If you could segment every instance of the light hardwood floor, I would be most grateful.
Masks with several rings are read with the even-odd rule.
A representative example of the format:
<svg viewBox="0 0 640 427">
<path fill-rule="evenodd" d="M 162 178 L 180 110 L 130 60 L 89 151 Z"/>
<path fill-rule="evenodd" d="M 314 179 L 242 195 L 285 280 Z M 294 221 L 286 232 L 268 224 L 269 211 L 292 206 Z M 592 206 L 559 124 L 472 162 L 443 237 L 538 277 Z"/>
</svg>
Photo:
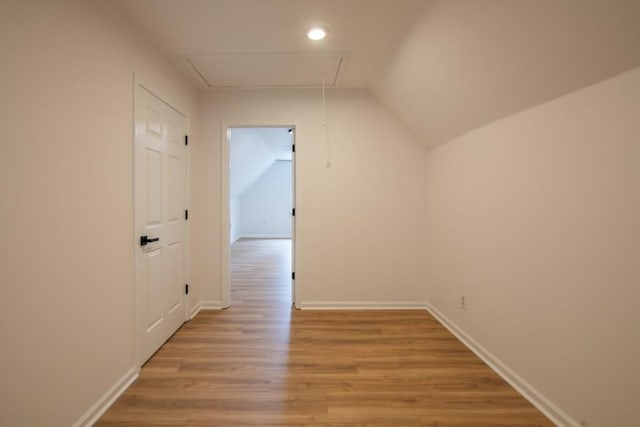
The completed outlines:
<svg viewBox="0 0 640 427">
<path fill-rule="evenodd" d="M 291 308 L 290 289 L 289 240 L 241 240 L 232 246 L 232 307 L 226 310 L 203 312 L 182 327 L 144 366 L 139 378 L 104 415 L 96 425 L 311 426 L 553 426 L 550 422 L 425 311 L 297 311 Z"/>
</svg>

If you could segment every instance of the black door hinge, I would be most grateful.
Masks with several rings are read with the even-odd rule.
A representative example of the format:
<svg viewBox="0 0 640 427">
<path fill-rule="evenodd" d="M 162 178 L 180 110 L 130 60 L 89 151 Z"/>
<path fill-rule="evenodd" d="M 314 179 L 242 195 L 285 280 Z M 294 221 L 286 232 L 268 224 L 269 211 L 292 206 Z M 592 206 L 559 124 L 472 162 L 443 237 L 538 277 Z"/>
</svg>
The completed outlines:
<svg viewBox="0 0 640 427">
<path fill-rule="evenodd" d="M 295 280 L 295 272 L 292 272 L 291 278 L 293 279 L 291 280 Z"/>
<path fill-rule="evenodd" d="M 185 284 L 185 294 L 189 294 L 189 284 Z"/>
<path fill-rule="evenodd" d="M 295 144 L 293 144 L 292 147 L 292 152 L 295 152 Z"/>
<path fill-rule="evenodd" d="M 185 210 L 185 220 L 188 220 L 189 212 L 188 210 Z"/>
<path fill-rule="evenodd" d="M 292 210 L 292 216 L 295 216 L 296 214 L 296 210 L 294 207 Z"/>
<path fill-rule="evenodd" d="M 185 135 L 185 146 L 188 146 L 188 135 Z"/>
</svg>

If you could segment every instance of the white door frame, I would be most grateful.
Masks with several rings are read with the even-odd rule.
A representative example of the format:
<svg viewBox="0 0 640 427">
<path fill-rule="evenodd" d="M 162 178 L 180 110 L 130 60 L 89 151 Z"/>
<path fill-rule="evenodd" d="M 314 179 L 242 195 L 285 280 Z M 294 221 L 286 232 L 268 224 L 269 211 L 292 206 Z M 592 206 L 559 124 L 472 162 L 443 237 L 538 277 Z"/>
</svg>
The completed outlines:
<svg viewBox="0 0 640 427">
<path fill-rule="evenodd" d="M 222 308 L 228 308 L 231 304 L 230 267 L 230 229 L 229 172 L 230 163 L 229 156 L 229 137 L 231 128 L 294 128 L 293 142 L 295 146 L 300 140 L 300 124 L 293 120 L 278 120 L 274 121 L 258 120 L 232 121 L 222 120 L 221 125 L 221 186 L 220 190 L 221 198 L 220 202 L 221 210 L 220 214 L 221 220 L 220 224 L 221 246 L 221 263 L 220 274 L 221 292 L 220 299 Z M 291 268 L 295 273 L 299 251 L 296 241 L 298 237 L 296 227 L 297 209 L 296 216 L 292 216 L 292 251 Z M 296 153 L 294 152 L 292 158 L 292 208 L 296 209 L 297 191 Z M 299 301 L 300 290 L 295 280 L 292 280 L 292 302 L 296 308 L 300 306 Z"/>
<path fill-rule="evenodd" d="M 132 231 L 134 248 L 132 253 L 133 271 L 132 312 L 132 337 L 133 341 L 134 361 L 139 370 L 141 366 L 141 338 L 138 334 L 137 291 L 138 293 L 136 252 L 139 248 L 140 244 L 136 221 L 135 181 L 136 147 L 136 108 L 138 101 L 136 93 L 139 86 L 154 96 L 186 119 L 186 133 L 190 136 L 190 117 L 186 109 L 176 107 L 177 103 L 156 90 L 137 74 L 133 72 L 133 83 L 132 140 L 132 161 L 131 165 L 132 175 Z M 187 219 L 185 226 L 185 275 L 186 283 L 190 283 L 190 251 L 189 236 L 190 223 Z M 185 163 L 186 209 L 190 211 L 190 154 L 189 145 L 187 145 Z M 190 320 L 190 295 L 183 294 L 184 316 L 184 322 Z"/>
</svg>

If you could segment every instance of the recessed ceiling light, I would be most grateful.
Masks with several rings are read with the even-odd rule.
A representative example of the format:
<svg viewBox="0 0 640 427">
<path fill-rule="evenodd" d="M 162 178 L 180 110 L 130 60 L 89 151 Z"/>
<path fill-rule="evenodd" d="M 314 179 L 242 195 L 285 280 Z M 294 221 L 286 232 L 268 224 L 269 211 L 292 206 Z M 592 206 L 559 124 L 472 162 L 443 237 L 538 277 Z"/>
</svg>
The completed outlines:
<svg viewBox="0 0 640 427">
<path fill-rule="evenodd" d="M 307 30 L 307 34 L 306 32 L 308 38 L 315 41 L 324 39 L 326 36 L 328 32 L 327 28 L 323 27 L 312 27 Z"/>
</svg>

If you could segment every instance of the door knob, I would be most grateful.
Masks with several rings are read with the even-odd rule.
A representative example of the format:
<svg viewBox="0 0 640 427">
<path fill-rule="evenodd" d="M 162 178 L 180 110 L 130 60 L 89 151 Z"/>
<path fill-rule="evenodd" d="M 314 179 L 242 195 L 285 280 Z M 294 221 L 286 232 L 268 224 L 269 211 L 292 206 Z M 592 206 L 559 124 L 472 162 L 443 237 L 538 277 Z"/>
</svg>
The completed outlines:
<svg viewBox="0 0 640 427">
<path fill-rule="evenodd" d="M 148 236 L 146 235 L 144 235 L 140 237 L 140 244 L 141 246 L 145 246 L 149 243 L 156 242 L 160 240 L 159 237 L 153 238 L 148 238 Z"/>
</svg>

